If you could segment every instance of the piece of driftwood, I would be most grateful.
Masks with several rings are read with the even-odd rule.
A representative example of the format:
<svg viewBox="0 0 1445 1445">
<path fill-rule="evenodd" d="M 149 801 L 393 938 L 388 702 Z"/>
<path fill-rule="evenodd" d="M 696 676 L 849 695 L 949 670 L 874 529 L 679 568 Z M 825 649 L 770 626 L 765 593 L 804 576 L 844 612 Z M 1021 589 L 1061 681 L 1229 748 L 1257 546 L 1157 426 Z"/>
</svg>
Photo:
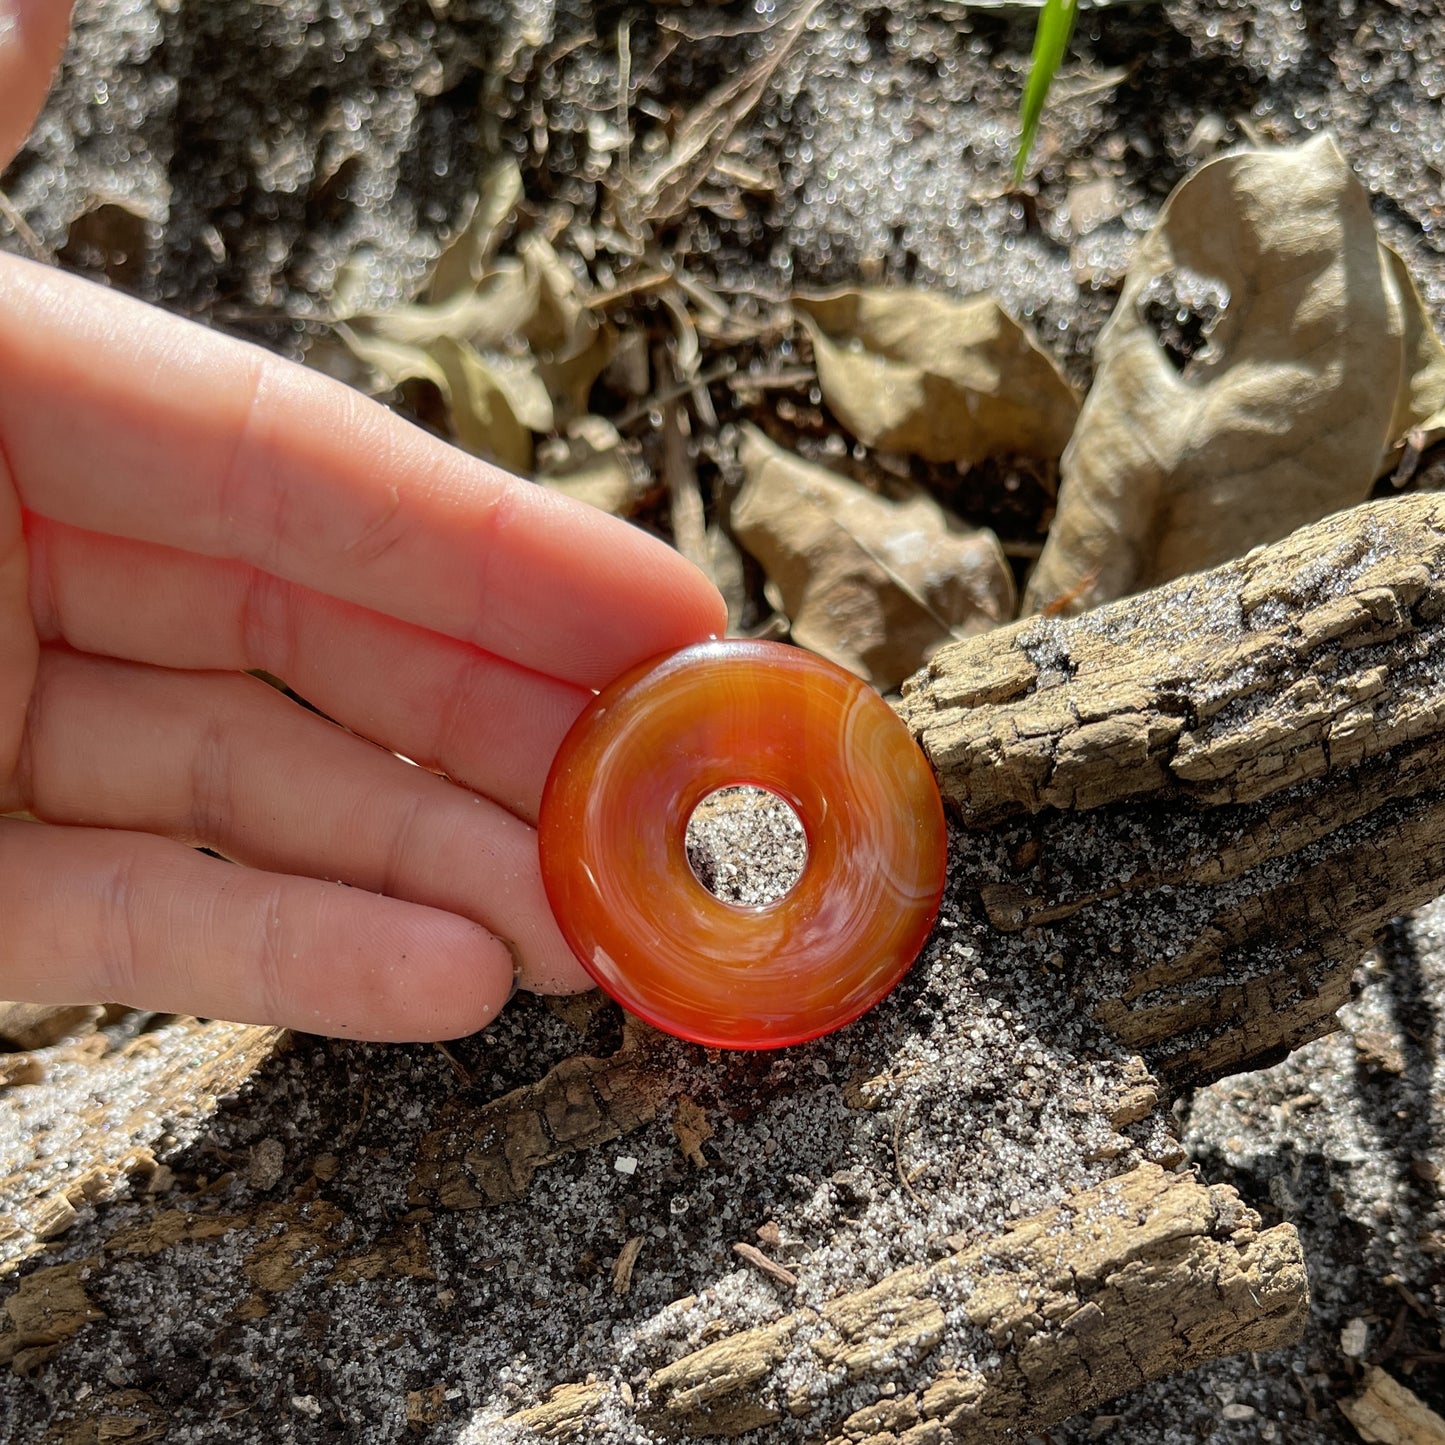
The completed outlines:
<svg viewBox="0 0 1445 1445">
<path fill-rule="evenodd" d="M 949 1439 L 985 1445 L 1005 1429 L 1058 1419 L 1198 1359 L 1277 1345 L 1300 1329 L 1307 1298 L 1297 1238 L 1287 1225 L 1264 1231 L 1232 1191 L 1147 1165 L 932 1266 L 911 1268 L 815 1310 L 800 1310 L 771 1325 L 729 1336 L 653 1373 L 628 1402 L 613 1385 L 565 1386 L 517 1420 L 545 1437 L 570 1437 L 603 1408 L 628 1410 L 665 1437 L 729 1437 L 791 1417 L 815 1425 L 828 1445 L 917 1445 Z M 935 1357 L 951 1312 L 992 1336 L 1006 1363 L 989 1374 L 960 1370 L 937 1358 L 927 1385 L 838 1417 L 837 1403 L 849 1386 L 892 1381 L 903 1365 Z M 825 1396 L 787 1386 L 799 1356 L 811 1357 L 835 1378 L 837 1389 Z"/>
<path fill-rule="evenodd" d="M 1366 1373 L 1364 1389 L 1354 1399 L 1343 1402 L 1341 1407 L 1364 1441 L 1379 1445 L 1445 1445 L 1445 1420 L 1426 1406 L 1405 1386 L 1378 1367 L 1370 1366 Z"/>
<path fill-rule="evenodd" d="M 1037 619 L 945 649 L 907 690 L 902 711 L 932 759 L 954 816 L 953 902 L 997 943 L 989 969 L 1062 980 L 1083 1014 L 1145 1060 L 1123 1069 L 1113 1054 L 1101 1159 L 1123 1161 L 1168 1109 L 1172 1089 L 1273 1056 L 1327 1029 L 1359 955 L 1383 921 L 1445 887 L 1444 701 L 1445 503 L 1419 496 L 1356 510 L 1219 570 L 1073 620 Z M 700 1344 L 639 1376 L 609 1373 L 619 1333 L 573 1381 L 497 1417 L 498 1438 L 706 1439 L 766 1425 L 782 1439 L 853 1445 L 938 1445 L 1044 1426 L 1141 1383 L 1222 1354 L 1283 1344 L 1298 1334 L 1309 1297 L 1297 1236 L 1287 1224 L 1266 1230 L 1233 1193 L 1145 1156 L 1030 1218 L 997 1223 L 873 1284 L 798 1303 L 787 1283 L 733 1252 L 729 1260 L 783 1292 L 777 1319 L 744 1329 L 720 1305 Z M 539 1269 L 583 1222 L 526 1212 L 539 1172 L 645 1130 L 670 1130 L 687 1168 L 707 1169 L 708 1110 L 728 1109 L 726 1064 L 701 1081 L 715 1092 L 704 1110 L 696 1080 L 678 1079 L 676 1050 L 634 1027 L 613 1054 L 565 1058 L 512 1092 L 459 1088 L 386 1169 L 407 1179 L 408 1215 L 361 1239 L 329 1162 L 288 1195 L 209 1212 L 204 1198 L 157 1201 L 155 1230 L 124 1229 L 103 1240 L 86 1270 L 16 1290 L 3 1349 L 30 1369 L 63 1370 L 71 1343 L 102 1327 L 90 1310 L 115 1262 L 248 1237 L 237 1278 L 238 1320 L 257 1321 L 318 1279 L 419 1279 L 468 1267 L 437 1258 L 436 1218 L 465 1210 L 500 1210 L 509 1230 L 537 1229 Z M 857 1079 L 840 1092 L 848 1110 L 866 1110 L 900 1035 L 859 1033 Z M 627 1262 L 605 1263 L 609 1295 L 635 1294 L 649 1248 L 628 1226 Z M 891 1168 L 926 1220 L 932 1203 L 906 1169 L 905 1106 L 894 1103 Z M 120 1398 L 100 1395 L 71 1419 L 77 1441 Z M 259 1031 L 243 1036 L 241 1076 L 275 1043 Z M 794 1108 L 843 1118 L 836 1086 L 830 1103 L 800 1090 Z M 416 1390 L 406 1408 L 429 1420 L 448 1396 Z M 179 1070 L 169 1073 L 167 1108 L 193 1107 Z M 808 1260 L 750 1249 L 806 1282 Z M 718 1276 L 699 1265 L 700 1292 Z"/>
<path fill-rule="evenodd" d="M 988 849 L 1010 860 L 1009 877 L 981 888 L 980 905 L 998 930 L 1031 932 L 1078 980 L 1082 1006 L 1175 1082 L 1195 1082 L 1267 1062 L 1331 1028 L 1355 963 L 1389 919 L 1439 893 L 1445 867 L 1445 507 L 1435 495 L 1415 495 L 1344 512 L 1225 566 L 1069 620 L 1038 618 L 945 648 L 905 689 L 903 713 L 934 765 L 948 805 L 968 830 L 989 830 Z"/>
<path fill-rule="evenodd" d="M 31 1022 L 36 1031 L 57 1028 L 62 1012 L 77 1031 L 69 1040 L 53 1040 L 50 1048 L 0 1055 L 0 1108 L 6 1103 L 5 1085 L 18 1090 L 47 1090 L 51 1073 L 74 1073 L 76 1064 L 89 1065 L 84 1087 L 77 1087 L 73 1078 L 28 1123 L 34 1134 L 65 1134 L 67 1166 L 59 1172 L 41 1159 L 19 1152 L 20 1140 L 9 1141 L 17 1151 L 0 1153 L 0 1275 L 70 1228 L 85 1204 L 107 1198 L 128 1176 L 154 1176 L 165 1140 L 179 1121 L 203 1117 L 216 1110 L 218 1098 L 238 1089 L 274 1052 L 286 1036 L 282 1030 L 191 1019 L 175 1020 L 162 1033 L 143 1033 L 115 1049 L 94 1026 L 102 1011 L 91 1007 L 66 1011 L 36 1008 Z M 132 1062 L 146 1065 L 141 1087 L 116 1087 L 114 1081 Z M 10 1011 L 26 1012 L 27 1005 L 8 1005 Z"/>
<path fill-rule="evenodd" d="M 421 1141 L 411 1195 L 412 1203 L 462 1209 L 522 1199 L 537 1169 L 570 1154 L 607 1143 L 651 1123 L 668 1090 L 665 1072 L 639 1042 L 653 1032 L 636 1020 L 626 1021 L 623 1048 L 607 1058 L 574 1057 L 561 1062 L 536 1083 L 491 1100 L 476 1100 L 463 1090 L 443 1108 L 434 1126 Z"/>
<path fill-rule="evenodd" d="M 564 1386 L 518 1420 L 545 1436 L 570 1436 L 605 1405 L 626 1407 L 664 1436 L 732 1436 L 790 1417 L 818 1425 L 830 1445 L 995 1441 L 1002 1430 L 1065 1417 L 1202 1358 L 1273 1346 L 1299 1332 L 1307 1300 L 1298 1240 L 1287 1225 L 1261 1231 L 1258 1217 L 1229 1189 L 1145 1165 L 989 1240 L 836 1299 L 821 1309 L 802 1309 L 774 1324 L 733 1335 L 653 1372 L 627 1403 L 612 1386 Z M 862 1381 L 887 1385 L 906 1364 L 935 1356 L 950 1311 L 990 1334 L 1007 1363 L 991 1374 L 972 1373 L 937 1359 L 930 1383 L 837 1418 L 837 1398 Z M 800 1354 L 831 1372 L 838 1389 L 823 1396 L 785 1384 Z"/>
</svg>

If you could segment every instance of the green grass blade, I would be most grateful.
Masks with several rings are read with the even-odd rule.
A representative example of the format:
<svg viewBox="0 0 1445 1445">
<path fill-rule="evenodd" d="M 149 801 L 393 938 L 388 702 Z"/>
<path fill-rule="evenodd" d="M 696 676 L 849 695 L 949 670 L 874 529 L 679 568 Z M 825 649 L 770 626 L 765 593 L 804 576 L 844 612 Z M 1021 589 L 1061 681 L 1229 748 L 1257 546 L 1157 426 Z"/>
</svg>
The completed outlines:
<svg viewBox="0 0 1445 1445">
<path fill-rule="evenodd" d="M 1020 108 L 1020 136 L 1014 169 L 1015 184 L 1022 184 L 1049 90 L 1065 55 L 1074 28 L 1080 0 L 1046 0 L 1038 21 L 1030 70 Z"/>
</svg>

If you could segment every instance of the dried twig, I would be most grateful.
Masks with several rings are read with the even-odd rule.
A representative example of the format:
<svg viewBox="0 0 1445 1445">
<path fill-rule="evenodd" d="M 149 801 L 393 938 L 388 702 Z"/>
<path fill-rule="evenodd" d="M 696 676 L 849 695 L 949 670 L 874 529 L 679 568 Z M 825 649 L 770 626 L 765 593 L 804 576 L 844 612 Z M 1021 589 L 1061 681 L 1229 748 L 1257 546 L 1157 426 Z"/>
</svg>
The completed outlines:
<svg viewBox="0 0 1445 1445">
<path fill-rule="evenodd" d="M 773 43 L 760 58 L 713 91 L 684 123 L 670 151 L 637 182 L 629 219 L 638 227 L 665 224 L 683 213 L 740 124 L 754 111 L 779 67 L 799 42 L 821 0 L 798 0 L 789 14 L 773 27 Z"/>
<path fill-rule="evenodd" d="M 635 1235 L 628 1239 L 622 1248 L 614 1264 L 612 1274 L 612 1287 L 615 1294 L 622 1295 L 629 1292 L 635 1264 L 644 1242 L 644 1235 Z"/>
<path fill-rule="evenodd" d="M 732 1247 L 734 1252 L 774 1280 L 789 1289 L 795 1289 L 799 1280 L 796 1274 L 771 1259 L 755 1246 L 745 1242 L 737 1242 Z"/>
<path fill-rule="evenodd" d="M 906 1100 L 900 1107 L 895 1116 L 892 1137 L 892 1145 L 895 1168 L 901 1185 L 919 1207 L 924 1208 L 924 1202 L 913 1187 L 910 1177 L 904 1169 L 901 1156 L 901 1139 L 903 1126 L 908 1114 L 910 1106 Z"/>
<path fill-rule="evenodd" d="M 53 262 L 55 258 L 28 223 L 4 190 L 0 188 L 0 217 L 10 226 L 34 259 L 48 264 Z"/>
</svg>

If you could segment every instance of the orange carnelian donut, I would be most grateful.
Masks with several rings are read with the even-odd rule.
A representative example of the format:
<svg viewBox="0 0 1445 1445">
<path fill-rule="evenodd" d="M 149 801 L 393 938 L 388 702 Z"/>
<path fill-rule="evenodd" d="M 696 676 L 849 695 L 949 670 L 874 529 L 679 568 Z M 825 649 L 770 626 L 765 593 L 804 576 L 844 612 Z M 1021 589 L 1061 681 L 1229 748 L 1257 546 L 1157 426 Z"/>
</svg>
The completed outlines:
<svg viewBox="0 0 1445 1445">
<path fill-rule="evenodd" d="M 546 783 L 540 817 L 541 865 L 548 897 L 567 940 L 589 973 L 621 1005 L 663 1030 L 711 1046 L 750 1049 L 780 1047 L 828 1033 L 857 1018 L 892 989 L 910 966 L 933 924 L 944 884 L 947 833 L 935 779 L 922 753 L 890 707 L 862 681 L 812 654 L 774 642 L 721 641 L 697 645 L 641 665 L 611 684 L 589 706 L 565 738 Z M 721 902 L 696 879 L 683 842 L 690 815 L 703 797 L 732 784 L 772 790 L 795 810 L 805 830 L 809 857 L 792 890 L 763 907 Z"/>
</svg>

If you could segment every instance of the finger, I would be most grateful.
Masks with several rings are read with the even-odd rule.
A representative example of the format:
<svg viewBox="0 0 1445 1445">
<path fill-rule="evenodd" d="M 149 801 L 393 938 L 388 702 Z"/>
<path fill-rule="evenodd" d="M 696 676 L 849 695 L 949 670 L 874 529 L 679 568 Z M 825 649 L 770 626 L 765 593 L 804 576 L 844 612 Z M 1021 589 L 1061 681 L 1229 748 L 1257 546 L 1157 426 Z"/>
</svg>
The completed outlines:
<svg viewBox="0 0 1445 1445">
<path fill-rule="evenodd" d="M 25 508 L 80 528 L 242 561 L 275 575 L 468 642 L 540 672 L 596 687 L 648 656 L 722 632 L 726 615 L 716 590 L 676 552 L 634 528 L 539 486 L 519 481 L 429 436 L 334 380 L 78 280 L 5 256 L 0 261 L 0 434 Z"/>
<path fill-rule="evenodd" d="M 403 1041 L 451 1038 L 483 1028 L 503 1006 L 512 987 L 512 962 L 506 946 L 475 924 L 449 913 L 308 879 L 263 873 L 211 859 L 177 843 L 140 834 L 0 819 L 0 982 L 7 997 L 46 1002 L 97 1000 L 362 1039 Z"/>
<path fill-rule="evenodd" d="M 523 985 L 541 992 L 570 992 L 590 985 L 556 926 L 541 883 L 535 830 L 505 810 L 391 755 L 296 706 L 260 681 L 235 674 L 171 672 L 43 648 L 19 777 L 20 805 L 47 822 L 134 829 L 206 846 L 251 867 L 328 879 L 462 915 L 509 942 L 521 963 Z"/>
<path fill-rule="evenodd" d="M 591 693 L 499 659 L 472 646 L 272 577 L 242 563 L 221 562 L 158 546 L 102 536 L 32 518 L 29 527 L 33 608 L 43 641 L 64 641 L 76 650 L 179 669 L 263 669 L 282 679 L 321 711 L 382 745 L 503 804 L 534 822 L 545 778 L 557 748 Z"/>
<path fill-rule="evenodd" d="M 0 170 L 4 169 L 22 145 L 40 111 L 62 57 L 69 29 L 71 6 L 68 0 L 0 0 Z"/>
<path fill-rule="evenodd" d="M 3 451 L 0 447 L 0 783 L 14 775 L 24 730 L 26 713 L 38 657 L 38 645 L 29 596 L 29 567 L 27 546 L 18 499 L 10 483 Z"/>
<path fill-rule="evenodd" d="M 37 643 L 28 604 L 27 560 L 20 505 L 7 464 L 4 447 L 0 444 L 0 779 L 10 778 L 16 765 L 37 654 Z M 23 143 L 42 105 L 63 52 L 71 18 L 69 0 L 0 0 L 0 172 L 4 169 Z"/>
</svg>

